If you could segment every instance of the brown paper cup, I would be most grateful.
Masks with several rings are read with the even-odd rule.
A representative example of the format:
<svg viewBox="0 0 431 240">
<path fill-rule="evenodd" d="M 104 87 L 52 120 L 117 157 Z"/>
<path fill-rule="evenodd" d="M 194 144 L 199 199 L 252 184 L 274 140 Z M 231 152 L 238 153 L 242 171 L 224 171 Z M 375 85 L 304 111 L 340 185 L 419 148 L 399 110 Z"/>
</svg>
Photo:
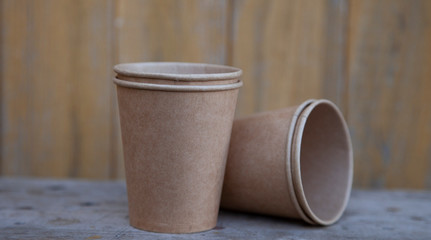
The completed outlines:
<svg viewBox="0 0 431 240">
<path fill-rule="evenodd" d="M 275 111 L 262 113 L 234 121 L 223 189 L 221 206 L 225 208 L 300 219 L 312 224 L 327 225 L 337 222 L 346 206 L 350 194 L 353 172 L 353 160 L 351 143 L 346 123 L 337 107 L 332 103 L 326 100 L 309 100 L 298 106 Z"/>
<path fill-rule="evenodd" d="M 130 224 L 137 228 L 154 232 L 175 233 L 188 233 L 209 230 L 216 225 L 223 179 L 238 91 L 242 83 L 237 79 L 236 83 L 212 85 L 180 85 L 158 84 L 127 81 L 116 78 L 117 90 L 124 154 L 129 207 Z"/>
</svg>

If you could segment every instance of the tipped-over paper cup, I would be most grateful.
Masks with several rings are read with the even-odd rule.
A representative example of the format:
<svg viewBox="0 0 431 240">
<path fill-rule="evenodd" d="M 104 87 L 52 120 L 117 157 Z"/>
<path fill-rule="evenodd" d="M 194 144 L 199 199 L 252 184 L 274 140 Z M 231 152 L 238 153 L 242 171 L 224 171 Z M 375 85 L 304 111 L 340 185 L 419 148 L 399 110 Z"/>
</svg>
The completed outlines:
<svg viewBox="0 0 431 240">
<path fill-rule="evenodd" d="M 301 219 L 311 224 L 322 225 L 329 225 L 337 221 L 341 216 L 347 204 L 350 194 L 353 172 L 353 157 L 350 137 L 347 126 L 340 111 L 332 102 L 325 100 L 308 100 L 299 106 L 268 112 L 261 113 L 245 118 L 234 121 L 223 189 L 221 204 L 224 208 L 292 218 Z"/>
<path fill-rule="evenodd" d="M 154 232 L 177 233 L 188 233 L 209 230 L 216 225 L 223 179 L 238 91 L 242 83 L 235 74 L 236 79 L 235 83 L 210 85 L 188 85 L 160 84 L 113 79 L 116 83 L 124 154 L 129 207 L 130 224 L 137 228 Z M 184 70 L 177 73 L 168 73 L 172 76 L 187 79 L 184 75 L 199 80 L 195 75 L 195 67 L 188 72 Z M 220 74 L 202 71 L 196 74 L 205 79 L 217 78 Z M 160 69 L 147 68 L 148 75 L 160 72 Z M 220 73 L 224 67 L 219 65 Z M 143 72 L 142 78 L 148 77 Z"/>
</svg>

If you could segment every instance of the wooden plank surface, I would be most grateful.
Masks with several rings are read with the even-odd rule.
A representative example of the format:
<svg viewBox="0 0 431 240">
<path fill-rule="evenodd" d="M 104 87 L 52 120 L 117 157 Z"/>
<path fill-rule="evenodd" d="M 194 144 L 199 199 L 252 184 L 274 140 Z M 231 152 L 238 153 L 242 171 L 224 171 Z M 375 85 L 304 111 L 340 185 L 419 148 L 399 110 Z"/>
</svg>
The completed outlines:
<svg viewBox="0 0 431 240">
<path fill-rule="evenodd" d="M 227 1 L 193 0 L 189 1 L 173 0 L 147 0 L 145 1 L 133 0 L 131 1 L 117 1 L 115 23 L 118 40 L 118 61 L 123 62 L 146 61 L 171 61 L 204 62 L 210 63 L 223 64 L 225 60 L 226 30 L 227 23 L 226 18 Z"/>
<path fill-rule="evenodd" d="M 229 64 L 242 68 L 244 72 L 244 85 L 240 92 L 237 115 L 242 116 L 252 113 L 267 110 L 271 110 L 299 104 L 309 98 L 320 98 L 325 97 L 342 104 L 342 95 L 344 88 L 343 64 L 344 60 L 345 31 L 342 26 L 347 18 L 346 1 L 289 1 L 280 0 L 272 1 L 256 0 L 250 1 L 238 0 L 233 3 L 232 32 L 232 46 L 233 52 Z"/>
<path fill-rule="evenodd" d="M 355 185 L 362 187 L 393 188 L 431 188 L 431 109 L 429 105 L 431 98 L 431 1 L 376 1 L 351 1 L 349 63 L 350 61 L 349 81 L 349 96 L 348 121 L 352 135 L 356 162 L 355 168 Z"/>
<path fill-rule="evenodd" d="M 334 225 L 327 227 L 315 227 L 307 225 L 301 221 L 244 213 L 225 211 L 220 212 L 217 227 L 209 231 L 193 234 L 162 234 L 152 233 L 135 229 L 128 225 L 128 219 L 126 189 L 124 182 L 90 182 L 80 181 L 0 178 L 0 234 L 0 238 L 5 240 L 20 239 L 133 239 L 314 239 L 409 239 L 419 240 L 431 238 L 431 231 L 429 227 L 431 223 L 431 192 L 379 191 L 354 191 L 344 216 Z"/>
<path fill-rule="evenodd" d="M 111 48 L 111 2 L 102 0 L 92 1 L 6 1 L 1 1 L 2 45 L 1 57 L 2 69 L 1 75 L 2 91 L 2 131 L 1 136 L 3 144 L 2 153 L 2 173 L 6 175 L 20 175 L 98 178 L 105 178 L 109 177 L 111 107 L 110 103 L 111 87 L 110 80 L 112 63 Z"/>
<path fill-rule="evenodd" d="M 383 0 L 379 1 L 333 0 L 304 1 L 298 0 L 234 0 L 230 1 L 132 0 L 128 1 L 112 0 L 77 1 L 71 0 L 1 0 L 0 6 L 0 174 L 11 175 L 99 178 L 124 178 L 124 173 L 117 105 L 114 86 L 111 82 L 112 67 L 115 63 L 135 61 L 179 61 L 204 62 L 233 65 L 244 69 L 244 85 L 239 94 L 237 116 L 295 105 L 308 98 L 327 98 L 337 103 L 347 118 L 352 135 L 355 155 L 355 186 L 367 188 L 431 188 L 431 108 L 427 106 L 431 99 L 431 0 Z"/>
<path fill-rule="evenodd" d="M 73 1 L 74 9 L 68 9 L 76 14 L 65 24 L 73 29 L 74 43 L 69 49 L 72 53 L 71 66 L 73 70 L 70 78 L 72 105 L 71 110 L 73 141 L 73 163 L 70 176 L 88 178 L 105 179 L 109 177 L 111 148 L 111 110 L 112 106 L 110 101 L 113 84 L 111 84 L 111 72 L 113 62 L 111 44 L 112 39 L 111 30 L 112 1 L 99 0 L 95 1 Z"/>
<path fill-rule="evenodd" d="M 56 22 L 68 22 L 71 17 L 72 4 L 62 1 L 45 1 L 38 3 L 31 1 L 2 1 L 2 22 L 2 70 L 1 74 L 2 84 L 2 135 L 3 149 L 2 156 L 3 174 L 10 175 L 16 175 L 63 176 L 68 174 L 72 161 L 73 148 L 69 142 L 73 134 L 70 127 L 71 123 L 71 113 L 69 109 L 72 104 L 69 91 L 73 76 L 72 71 L 69 66 L 69 60 L 73 56 L 69 48 L 73 43 L 73 35 L 64 28 L 59 28 Z"/>
</svg>

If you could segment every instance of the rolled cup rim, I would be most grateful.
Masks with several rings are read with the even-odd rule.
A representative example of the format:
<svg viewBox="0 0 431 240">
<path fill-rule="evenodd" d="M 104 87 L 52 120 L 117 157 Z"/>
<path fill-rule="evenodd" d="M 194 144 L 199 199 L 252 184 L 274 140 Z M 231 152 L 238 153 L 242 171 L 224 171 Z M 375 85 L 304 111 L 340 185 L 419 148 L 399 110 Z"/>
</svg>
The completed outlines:
<svg viewBox="0 0 431 240">
<path fill-rule="evenodd" d="M 320 99 L 313 102 L 304 109 L 299 116 L 296 124 L 296 128 L 292 142 L 292 151 L 291 166 L 295 195 L 297 198 L 302 209 L 309 219 L 311 219 L 315 224 L 322 225 L 330 225 L 336 222 L 342 215 L 347 205 L 351 192 L 353 177 L 353 160 L 351 140 L 346 122 L 343 118 L 341 112 L 335 104 L 330 101 L 324 99 Z M 330 106 L 342 121 L 341 121 L 343 130 L 346 135 L 346 139 L 349 152 L 349 159 L 348 180 L 347 187 L 344 192 L 344 196 L 342 204 L 338 209 L 337 213 L 330 219 L 323 219 L 315 214 L 315 213 L 308 203 L 306 195 L 304 191 L 301 174 L 300 154 L 300 150 L 302 143 L 302 135 L 309 116 L 316 107 L 322 104 L 326 104 Z"/>
<path fill-rule="evenodd" d="M 223 91 L 232 90 L 240 88 L 244 83 L 240 80 L 235 83 L 226 84 L 208 85 L 181 85 L 159 84 L 136 82 L 128 81 L 119 79 L 114 77 L 113 82 L 118 86 L 129 88 L 147 90 L 159 91 L 178 92 L 206 92 Z"/>
<path fill-rule="evenodd" d="M 129 77 L 133 77 L 155 79 L 159 79 L 179 81 L 203 81 L 222 80 L 226 80 L 238 78 L 242 75 L 242 70 L 238 68 L 233 67 L 224 65 L 200 63 L 178 62 L 135 62 L 131 63 L 126 63 L 118 64 L 114 66 L 114 70 L 117 74 Z M 173 68 L 177 67 L 188 68 L 186 67 L 195 68 L 200 68 L 206 70 L 219 71 L 221 72 L 197 73 L 174 73 L 160 72 L 148 70 L 145 70 L 145 67 L 160 68 Z"/>
<path fill-rule="evenodd" d="M 288 134 L 287 139 L 286 160 L 286 164 L 287 182 L 289 186 L 288 188 L 292 202 L 295 208 L 302 219 L 306 222 L 310 224 L 315 224 L 305 213 L 301 207 L 299 203 L 298 198 L 294 190 L 294 186 L 292 172 L 293 167 L 292 166 L 292 151 L 293 137 L 295 132 L 295 128 L 300 115 L 306 108 L 316 100 L 314 99 L 308 99 L 299 105 L 295 111 L 293 116 L 292 116 Z"/>
</svg>

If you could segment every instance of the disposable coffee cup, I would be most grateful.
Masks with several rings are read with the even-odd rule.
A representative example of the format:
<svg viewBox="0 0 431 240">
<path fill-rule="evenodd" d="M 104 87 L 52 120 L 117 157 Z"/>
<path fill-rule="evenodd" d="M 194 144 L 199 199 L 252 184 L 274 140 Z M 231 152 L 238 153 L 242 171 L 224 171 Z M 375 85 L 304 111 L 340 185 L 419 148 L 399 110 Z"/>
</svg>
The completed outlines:
<svg viewBox="0 0 431 240">
<path fill-rule="evenodd" d="M 339 109 L 331 102 L 327 100 L 307 100 L 301 105 L 275 111 L 260 113 L 234 121 L 223 189 L 221 204 L 223 208 L 305 220 L 309 224 L 324 225 L 330 225 L 337 221 L 341 216 L 347 204 L 350 195 L 353 173 L 353 157 L 350 137 L 347 126 Z"/>
<path fill-rule="evenodd" d="M 133 77 L 147 79 L 154 77 L 161 79 L 169 75 L 164 84 L 125 80 L 114 77 L 116 83 L 124 154 L 129 208 L 130 224 L 134 227 L 148 231 L 168 233 L 187 233 L 204 231 L 215 227 L 219 209 L 221 190 L 238 92 L 243 83 L 239 80 L 240 70 L 232 72 L 230 67 L 226 67 L 226 72 L 223 72 L 224 66 L 218 66 L 218 72 L 208 71 L 200 68 L 201 64 L 189 64 L 189 71 L 183 68 L 178 72 L 174 69 L 152 68 L 138 69 Z M 206 85 L 185 84 L 185 85 L 168 84 L 173 78 L 201 82 L 209 82 L 220 77 L 225 77 L 230 74 L 230 80 L 237 78 L 233 83 Z M 119 72 L 120 67 L 116 66 L 116 71 Z"/>
</svg>

